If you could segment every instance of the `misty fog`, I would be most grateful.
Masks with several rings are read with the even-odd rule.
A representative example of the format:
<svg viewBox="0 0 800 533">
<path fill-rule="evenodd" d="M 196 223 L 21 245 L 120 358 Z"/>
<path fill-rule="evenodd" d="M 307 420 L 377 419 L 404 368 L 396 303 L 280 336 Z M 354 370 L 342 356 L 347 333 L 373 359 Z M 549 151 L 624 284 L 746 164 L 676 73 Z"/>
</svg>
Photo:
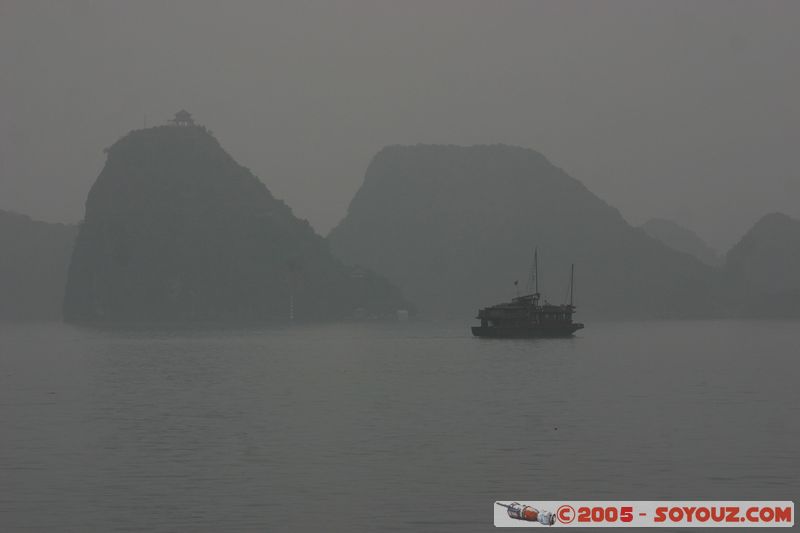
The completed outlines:
<svg viewBox="0 0 800 533">
<path fill-rule="evenodd" d="M 427 143 L 463 144 L 504 143 L 537 149 L 615 207 L 634 225 L 655 216 L 674 220 L 692 229 L 723 253 L 764 213 L 775 211 L 800 216 L 800 186 L 795 151 L 800 132 L 800 32 L 800 3 L 785 1 L 743 2 L 506 2 L 287 2 L 277 3 L 189 1 L 175 2 L 33 2 L 4 0 L 0 10 L 0 207 L 49 221 L 76 222 L 82 217 L 84 200 L 105 159 L 102 149 L 132 129 L 161 124 L 182 107 L 211 129 L 234 156 L 324 235 L 344 216 L 372 155 L 385 145 Z"/>
</svg>

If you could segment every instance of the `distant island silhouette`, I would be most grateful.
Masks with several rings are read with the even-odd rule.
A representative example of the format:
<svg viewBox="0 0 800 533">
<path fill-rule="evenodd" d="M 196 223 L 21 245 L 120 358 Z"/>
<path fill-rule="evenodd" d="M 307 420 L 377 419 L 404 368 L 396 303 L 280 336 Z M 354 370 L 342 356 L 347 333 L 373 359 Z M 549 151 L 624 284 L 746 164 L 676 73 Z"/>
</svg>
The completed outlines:
<svg viewBox="0 0 800 533">
<path fill-rule="evenodd" d="M 467 316 L 484 303 L 513 296 L 513 281 L 524 276 L 536 245 L 547 266 L 541 277 L 542 293 L 554 303 L 564 303 L 569 265 L 576 263 L 576 299 L 583 313 L 591 316 L 645 318 L 667 317 L 693 318 L 741 315 L 759 291 L 744 290 L 753 280 L 704 263 L 691 254 L 676 250 L 626 222 L 619 212 L 534 150 L 504 145 L 453 146 L 447 145 L 388 146 L 374 157 L 343 221 L 327 236 L 334 250 L 343 260 L 369 266 L 398 284 L 423 311 L 448 316 Z"/>
<path fill-rule="evenodd" d="M 640 228 L 632 227 L 617 211 L 535 150 L 503 145 L 458 146 L 448 145 L 389 146 L 374 156 L 342 222 L 324 239 L 224 150 L 214 136 L 183 109 L 166 125 L 132 131 L 107 149 L 107 161 L 87 196 L 85 217 L 79 226 L 38 222 L 22 215 L 0 211 L 0 286 L 8 296 L 0 304 L 0 320 L 44 320 L 61 318 L 76 322 L 143 322 L 305 320 L 396 317 L 397 311 L 463 318 L 467 324 L 481 305 L 514 296 L 514 280 L 525 279 L 535 245 L 546 260 L 540 276 L 541 292 L 554 303 L 564 303 L 568 265 L 576 263 L 575 297 L 583 316 L 642 318 L 670 317 L 799 316 L 800 308 L 800 222 L 782 213 L 769 214 L 756 223 L 722 259 L 692 232 L 669 221 L 652 220 Z"/>
<path fill-rule="evenodd" d="M 742 290 L 742 296 L 737 303 L 735 314 L 742 316 L 763 317 L 783 317 L 800 316 L 800 221 L 781 213 L 771 213 L 761 218 L 727 254 L 725 264 L 725 274 L 731 283 Z"/>
<path fill-rule="evenodd" d="M 658 218 L 652 218 L 640 226 L 647 234 L 663 243 L 672 249 L 692 255 L 705 264 L 712 266 L 720 266 L 723 260 L 712 247 L 705 242 L 694 232 L 670 220 Z"/>
<path fill-rule="evenodd" d="M 90 322 L 308 320 L 393 315 L 397 310 L 409 308 L 398 289 L 368 269 L 346 267 L 331 254 L 324 239 L 315 233 L 307 221 L 298 219 L 284 202 L 277 199 L 248 169 L 236 163 L 204 126 L 197 125 L 187 111 L 180 111 L 169 125 L 133 131 L 107 149 L 107 162 L 88 194 L 85 218 L 80 226 L 66 284 L 63 315 L 66 320 Z"/>
<path fill-rule="evenodd" d="M 60 320 L 66 274 L 78 228 L 74 225 L 48 223 L 34 220 L 25 215 L 0 210 L 0 295 L 0 320 Z"/>
</svg>

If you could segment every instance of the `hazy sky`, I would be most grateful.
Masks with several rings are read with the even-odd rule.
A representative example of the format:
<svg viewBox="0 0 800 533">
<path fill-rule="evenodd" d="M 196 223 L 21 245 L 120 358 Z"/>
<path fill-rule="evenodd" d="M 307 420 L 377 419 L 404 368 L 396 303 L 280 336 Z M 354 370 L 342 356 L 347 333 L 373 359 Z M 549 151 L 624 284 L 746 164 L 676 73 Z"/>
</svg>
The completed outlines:
<svg viewBox="0 0 800 533">
<path fill-rule="evenodd" d="M 506 143 L 536 148 L 638 224 L 652 216 L 671 218 L 692 228 L 718 248 L 727 249 L 760 215 L 777 210 L 800 217 L 800 171 L 797 164 L 800 135 L 800 1 L 613 2 L 331 1 L 306 2 L 134 1 L 45 2 L 0 0 L 0 206 L 50 221 L 78 221 L 82 216 L 85 196 L 105 160 L 102 150 L 131 129 L 161 123 L 183 106 L 210 128 L 229 152 L 324 234 L 343 216 L 373 154 L 386 144 L 443 143 Z"/>
</svg>

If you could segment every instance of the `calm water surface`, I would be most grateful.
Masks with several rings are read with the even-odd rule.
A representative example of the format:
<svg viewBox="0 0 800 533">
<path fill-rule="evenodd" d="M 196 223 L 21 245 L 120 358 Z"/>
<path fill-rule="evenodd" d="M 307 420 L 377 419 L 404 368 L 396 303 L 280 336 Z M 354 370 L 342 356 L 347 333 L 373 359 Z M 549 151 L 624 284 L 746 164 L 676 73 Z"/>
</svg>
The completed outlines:
<svg viewBox="0 0 800 533">
<path fill-rule="evenodd" d="M 492 531 L 492 502 L 502 499 L 800 499 L 800 340 L 800 321 L 705 321 L 591 324 L 572 340 L 484 340 L 471 338 L 464 324 L 362 324 L 243 330 L 93 330 L 60 325 L 0 325 L 0 531 L 123 531 L 148 529 L 170 531 Z"/>
</svg>

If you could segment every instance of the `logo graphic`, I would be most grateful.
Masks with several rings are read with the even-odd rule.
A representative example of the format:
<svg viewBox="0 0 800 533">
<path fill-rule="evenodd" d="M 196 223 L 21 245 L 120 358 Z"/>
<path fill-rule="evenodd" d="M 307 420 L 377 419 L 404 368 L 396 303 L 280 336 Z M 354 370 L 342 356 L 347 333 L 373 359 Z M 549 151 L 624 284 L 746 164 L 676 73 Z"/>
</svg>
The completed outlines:
<svg viewBox="0 0 800 533">
<path fill-rule="evenodd" d="M 557 509 L 556 514 L 559 522 L 565 524 L 570 524 L 574 520 L 576 515 L 575 511 L 573 507 L 569 505 L 562 505 Z"/>
<path fill-rule="evenodd" d="M 548 526 L 576 528 L 636 527 L 641 528 L 652 527 L 675 528 L 745 527 L 754 528 L 793 527 L 795 504 L 791 501 L 765 501 L 746 500 L 726 501 L 704 500 L 697 501 L 681 500 L 644 501 L 536 500 L 520 500 L 509 503 L 494 501 L 493 514 L 495 527 L 537 527 Z"/>
<path fill-rule="evenodd" d="M 541 511 L 531 506 L 523 505 L 517 502 L 513 502 L 510 504 L 505 504 L 497 501 L 496 504 L 507 509 L 508 516 L 514 519 L 531 522 L 537 522 L 541 524 L 550 526 L 554 524 L 556 519 L 555 515 L 548 511 Z"/>
</svg>

